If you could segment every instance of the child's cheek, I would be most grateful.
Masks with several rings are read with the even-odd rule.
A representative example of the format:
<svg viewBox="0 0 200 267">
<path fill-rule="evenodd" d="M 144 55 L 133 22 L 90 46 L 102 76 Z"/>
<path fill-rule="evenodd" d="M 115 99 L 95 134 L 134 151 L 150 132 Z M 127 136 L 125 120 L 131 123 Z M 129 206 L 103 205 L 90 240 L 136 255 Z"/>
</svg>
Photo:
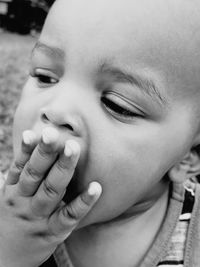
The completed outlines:
<svg viewBox="0 0 200 267">
<path fill-rule="evenodd" d="M 23 131 L 30 129 L 32 129 L 35 121 L 34 113 L 32 111 L 31 107 L 27 105 L 23 106 L 22 103 L 20 103 L 17 109 L 14 117 L 13 130 L 13 138 L 14 156 L 19 151 L 21 144 L 22 139 L 22 135 Z"/>
</svg>

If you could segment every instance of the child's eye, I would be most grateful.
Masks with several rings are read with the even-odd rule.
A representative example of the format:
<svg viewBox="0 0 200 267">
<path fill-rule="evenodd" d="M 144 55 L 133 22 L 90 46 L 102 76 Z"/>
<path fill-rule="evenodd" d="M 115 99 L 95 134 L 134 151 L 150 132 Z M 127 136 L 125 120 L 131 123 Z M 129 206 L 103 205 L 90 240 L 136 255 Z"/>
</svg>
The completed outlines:
<svg viewBox="0 0 200 267">
<path fill-rule="evenodd" d="M 30 73 L 31 76 L 36 79 L 37 83 L 39 87 L 48 87 L 53 85 L 57 83 L 58 82 L 58 78 L 57 75 L 56 75 L 50 71 L 42 69 L 36 69 Z"/>
<path fill-rule="evenodd" d="M 110 94 L 103 95 L 101 99 L 102 102 L 106 108 L 113 116 L 118 118 L 119 119 L 130 120 L 135 118 L 136 117 L 144 118 L 144 114 L 140 110 L 135 107 L 134 107 L 123 99 L 118 96 L 117 96 L 114 94 L 108 93 Z"/>
</svg>

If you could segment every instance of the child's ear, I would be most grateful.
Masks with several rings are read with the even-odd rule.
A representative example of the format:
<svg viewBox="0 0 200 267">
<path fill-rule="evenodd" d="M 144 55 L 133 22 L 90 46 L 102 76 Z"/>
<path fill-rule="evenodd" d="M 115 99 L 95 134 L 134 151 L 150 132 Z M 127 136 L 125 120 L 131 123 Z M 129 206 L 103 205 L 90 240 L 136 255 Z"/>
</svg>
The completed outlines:
<svg viewBox="0 0 200 267">
<path fill-rule="evenodd" d="M 192 150 L 188 152 L 182 160 L 182 161 L 178 163 L 171 168 L 168 173 L 168 175 L 171 181 L 177 183 L 182 183 L 189 178 L 195 177 L 199 175 L 200 173 L 200 155 L 199 151 L 200 147 L 198 145 L 197 147 L 190 149 Z"/>
</svg>

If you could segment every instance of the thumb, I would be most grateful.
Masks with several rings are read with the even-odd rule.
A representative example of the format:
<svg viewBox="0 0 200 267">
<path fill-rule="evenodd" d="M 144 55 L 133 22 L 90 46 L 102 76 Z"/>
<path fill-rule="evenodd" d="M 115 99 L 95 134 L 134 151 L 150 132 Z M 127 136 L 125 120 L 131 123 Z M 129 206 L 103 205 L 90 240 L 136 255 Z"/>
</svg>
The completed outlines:
<svg viewBox="0 0 200 267">
<path fill-rule="evenodd" d="M 59 209 L 52 215 L 51 220 L 51 227 L 52 231 L 54 234 L 54 236 L 58 235 L 59 236 L 65 236 L 65 238 L 76 228 L 79 223 L 86 215 L 92 208 L 99 198 L 102 192 L 102 188 L 100 184 L 97 182 L 92 182 L 89 186 L 89 188 L 70 203 L 67 205 L 62 203 Z"/>
</svg>

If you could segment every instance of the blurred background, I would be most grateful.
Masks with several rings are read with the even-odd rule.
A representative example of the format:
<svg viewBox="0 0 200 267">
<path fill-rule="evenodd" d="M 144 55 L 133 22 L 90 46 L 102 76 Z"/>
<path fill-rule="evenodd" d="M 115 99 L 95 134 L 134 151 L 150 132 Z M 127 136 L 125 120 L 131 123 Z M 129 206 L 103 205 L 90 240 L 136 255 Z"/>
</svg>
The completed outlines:
<svg viewBox="0 0 200 267">
<path fill-rule="evenodd" d="M 53 4 L 54 0 L 0 0 L 0 171 L 6 173 L 13 159 L 12 142 L 12 130 L 13 118 L 16 107 L 19 100 L 23 84 L 25 83 L 29 68 L 29 64 L 30 54 L 39 35 L 47 14 L 51 5 Z"/>
<path fill-rule="evenodd" d="M 0 27 L 11 32 L 16 32 L 22 34 L 28 34 L 40 31 L 49 9 L 49 8 L 55 0 L 0 0 Z"/>
</svg>

